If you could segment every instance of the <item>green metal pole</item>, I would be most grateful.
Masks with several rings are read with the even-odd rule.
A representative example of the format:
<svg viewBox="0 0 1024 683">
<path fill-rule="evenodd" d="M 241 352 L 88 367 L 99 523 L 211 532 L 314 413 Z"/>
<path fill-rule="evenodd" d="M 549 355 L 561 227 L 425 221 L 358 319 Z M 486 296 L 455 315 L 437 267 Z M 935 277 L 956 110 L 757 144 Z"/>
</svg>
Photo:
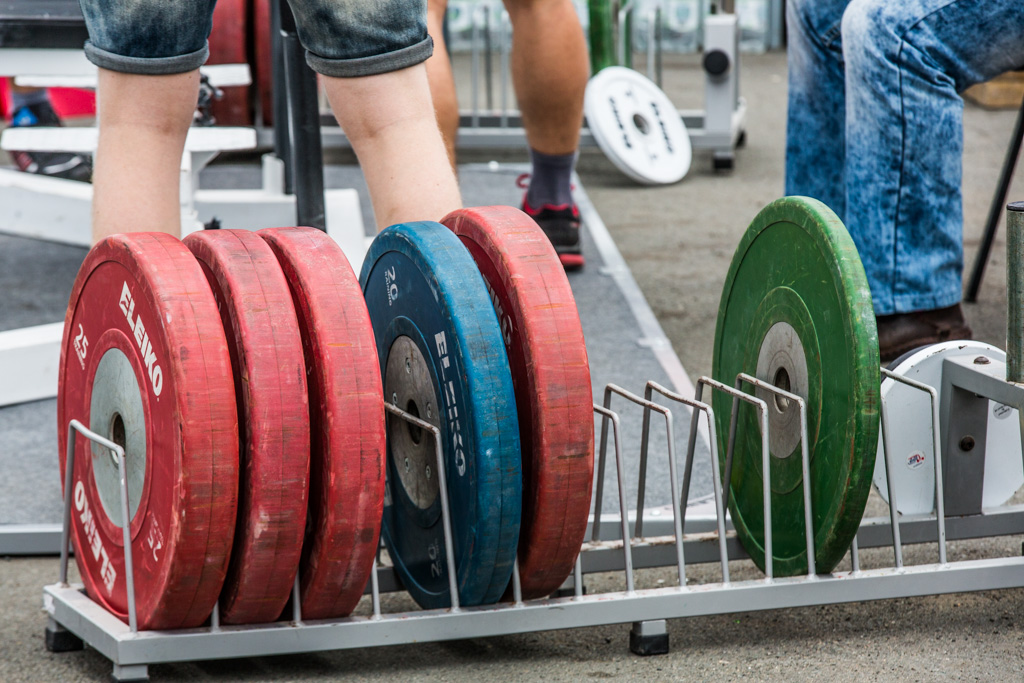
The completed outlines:
<svg viewBox="0 0 1024 683">
<path fill-rule="evenodd" d="M 590 0 L 588 8 L 589 12 L 589 35 L 591 66 L 592 74 L 597 74 L 601 69 L 617 64 L 615 53 L 615 19 L 618 3 L 613 0 Z"/>
<path fill-rule="evenodd" d="M 1024 202 L 1015 202 L 1007 205 L 1007 370 L 1007 382 L 1024 383 Z M 1022 413 L 1022 423 L 1024 423 L 1024 413 Z"/>
<path fill-rule="evenodd" d="M 633 20 L 636 10 L 636 4 L 633 8 L 623 19 L 624 29 L 623 33 L 624 39 L 624 53 L 625 59 L 621 65 L 629 68 L 633 68 L 633 48 L 632 44 L 633 28 Z"/>
</svg>

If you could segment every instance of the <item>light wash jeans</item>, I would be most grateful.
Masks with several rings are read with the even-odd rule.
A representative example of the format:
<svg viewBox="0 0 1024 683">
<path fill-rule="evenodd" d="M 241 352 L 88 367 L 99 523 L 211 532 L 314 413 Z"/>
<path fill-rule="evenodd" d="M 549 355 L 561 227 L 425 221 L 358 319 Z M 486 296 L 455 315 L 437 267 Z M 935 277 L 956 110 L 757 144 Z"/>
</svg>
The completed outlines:
<svg viewBox="0 0 1024 683">
<path fill-rule="evenodd" d="M 294 13 L 299 40 L 307 51 L 306 60 L 314 70 L 327 76 L 344 77 L 368 76 L 399 70 L 425 61 L 432 53 L 432 42 L 426 31 L 426 0 L 288 0 Z M 155 75 L 189 72 L 201 66 L 209 56 L 207 40 L 212 26 L 212 14 L 217 0 L 80 0 L 90 38 L 85 47 L 86 57 L 97 66 L 119 72 Z"/>
<path fill-rule="evenodd" d="M 810 195 L 828 204 L 846 224 L 858 248 L 871 289 L 876 315 L 942 308 L 960 302 L 963 259 L 961 182 L 962 168 L 962 90 L 1011 69 L 1024 68 L 1024 0 L 789 0 L 787 9 L 789 76 L 786 178 L 786 195 Z"/>
</svg>

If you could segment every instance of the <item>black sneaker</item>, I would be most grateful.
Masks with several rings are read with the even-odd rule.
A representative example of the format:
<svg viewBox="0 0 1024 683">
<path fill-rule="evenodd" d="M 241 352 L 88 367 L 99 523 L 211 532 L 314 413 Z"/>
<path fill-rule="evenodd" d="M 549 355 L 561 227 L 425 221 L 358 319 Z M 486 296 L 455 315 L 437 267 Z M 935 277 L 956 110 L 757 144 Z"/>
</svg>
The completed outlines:
<svg viewBox="0 0 1024 683">
<path fill-rule="evenodd" d="M 561 263 L 566 270 L 576 270 L 583 267 L 584 261 L 580 245 L 580 216 L 578 208 L 575 204 L 569 205 L 543 205 L 538 208 L 531 207 L 524 196 L 522 210 L 534 220 L 542 229 L 554 247 Z"/>
<path fill-rule="evenodd" d="M 91 180 L 92 168 L 89 158 L 78 154 L 63 152 L 21 151 L 10 151 L 11 155 L 19 169 L 26 172 L 61 178 L 87 182 Z M 24 106 L 14 113 L 11 124 L 12 127 L 30 126 L 62 126 L 63 124 L 49 102 Z"/>
</svg>

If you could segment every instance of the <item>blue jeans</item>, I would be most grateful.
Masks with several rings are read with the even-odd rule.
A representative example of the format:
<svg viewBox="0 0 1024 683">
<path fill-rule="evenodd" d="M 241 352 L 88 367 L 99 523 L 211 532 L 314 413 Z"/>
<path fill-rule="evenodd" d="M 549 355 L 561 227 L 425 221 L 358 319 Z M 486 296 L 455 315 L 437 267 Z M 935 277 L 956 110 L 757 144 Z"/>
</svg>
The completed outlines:
<svg viewBox="0 0 1024 683">
<path fill-rule="evenodd" d="M 426 0 L 288 0 L 294 12 L 299 40 L 307 51 L 306 60 L 315 71 L 328 76 L 345 77 L 369 76 L 399 70 L 425 61 L 432 54 L 432 42 L 426 31 Z M 212 25 L 212 14 L 217 0 L 80 0 L 90 38 L 85 47 L 87 59 L 103 68 L 128 73 L 157 75 L 191 72 L 204 63 L 209 53 L 207 41 Z"/>
<path fill-rule="evenodd" d="M 828 204 L 846 224 L 861 254 L 877 315 L 941 308 L 960 302 L 963 259 L 961 182 L 963 90 L 1008 70 L 1024 67 L 1024 0 L 789 0 L 787 9 L 789 76 L 786 178 L 786 195 L 810 195 Z"/>
</svg>

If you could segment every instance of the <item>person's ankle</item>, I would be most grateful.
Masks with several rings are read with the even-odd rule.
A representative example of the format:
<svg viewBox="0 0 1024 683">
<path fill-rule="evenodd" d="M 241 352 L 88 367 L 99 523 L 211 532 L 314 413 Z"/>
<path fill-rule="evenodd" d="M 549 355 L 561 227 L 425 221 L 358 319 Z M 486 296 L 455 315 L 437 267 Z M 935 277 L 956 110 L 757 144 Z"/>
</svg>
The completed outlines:
<svg viewBox="0 0 1024 683">
<path fill-rule="evenodd" d="M 529 184 L 526 194 L 527 201 L 531 207 L 538 208 L 545 206 L 569 206 L 573 205 L 572 194 L 572 174 L 576 157 L 575 153 L 556 155 L 545 154 L 530 147 L 531 169 Z"/>
<path fill-rule="evenodd" d="M 971 339 L 972 331 L 963 314 L 961 303 L 937 309 L 880 315 L 876 317 L 881 361 L 888 362 L 907 352 L 922 346 L 957 339 Z"/>
</svg>

